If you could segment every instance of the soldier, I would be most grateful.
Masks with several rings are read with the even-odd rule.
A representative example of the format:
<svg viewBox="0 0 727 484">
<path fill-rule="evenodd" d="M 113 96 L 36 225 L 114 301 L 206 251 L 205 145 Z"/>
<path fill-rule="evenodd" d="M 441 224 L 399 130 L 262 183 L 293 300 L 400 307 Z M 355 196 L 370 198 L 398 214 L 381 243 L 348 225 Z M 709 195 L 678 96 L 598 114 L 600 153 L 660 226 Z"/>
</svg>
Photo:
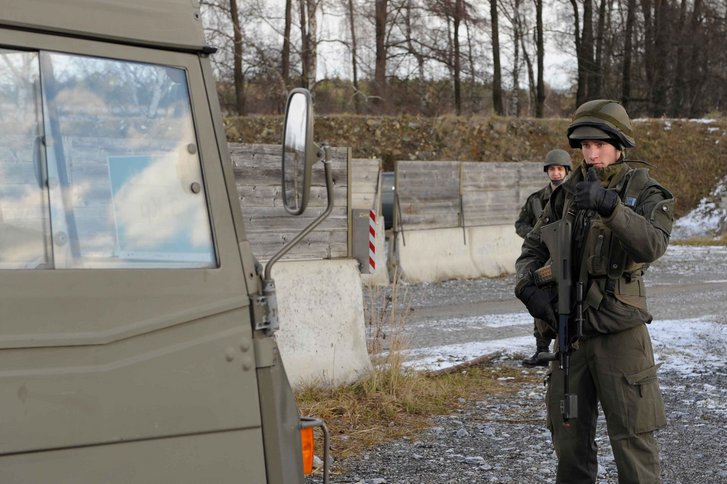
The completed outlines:
<svg viewBox="0 0 727 484">
<path fill-rule="evenodd" d="M 572 280 L 582 282 L 584 289 L 582 334 L 576 340 L 570 339 L 569 392 L 577 396 L 577 418 L 567 420 L 560 407 L 564 392 L 563 368 L 555 360 L 551 365 L 546 398 L 549 427 L 558 459 L 556 482 L 596 482 L 598 468 L 595 433 L 599 401 L 604 412 L 620 483 L 652 483 L 660 481 L 660 466 L 657 446 L 653 433 L 666 424 L 664 409 L 650 337 L 646 325 L 653 319 L 647 310 L 643 275 L 649 265 L 666 251 L 672 226 L 674 198 L 670 192 L 651 178 L 645 168 L 634 169 L 624 162 L 623 149 L 635 147 L 631 122 L 624 108 L 614 100 L 595 100 L 584 103 L 577 109 L 567 130 L 570 146 L 581 149 L 584 161 L 553 194 L 541 217 L 524 241 L 521 255 L 516 262 L 517 278 L 515 293 L 533 316 L 557 325 L 551 290 L 535 286 L 532 273 L 545 264 L 551 254 L 541 239 L 542 228 L 560 219 L 571 220 L 572 234 L 570 254 L 553 255 L 571 258 Z M 572 310 L 569 327 L 575 327 Z"/>
<path fill-rule="evenodd" d="M 546 186 L 530 195 L 521 209 L 515 224 L 516 233 L 523 238 L 530 232 L 551 196 L 553 189 L 562 183 L 572 168 L 570 155 L 567 151 L 560 149 L 553 149 L 546 154 L 543 165 L 543 171 L 547 174 L 549 182 Z M 549 365 L 547 361 L 538 356 L 542 353 L 547 353 L 554 335 L 545 322 L 535 319 L 533 333 L 536 340 L 536 350 L 532 357 L 522 360 L 522 365 L 528 367 Z"/>
</svg>

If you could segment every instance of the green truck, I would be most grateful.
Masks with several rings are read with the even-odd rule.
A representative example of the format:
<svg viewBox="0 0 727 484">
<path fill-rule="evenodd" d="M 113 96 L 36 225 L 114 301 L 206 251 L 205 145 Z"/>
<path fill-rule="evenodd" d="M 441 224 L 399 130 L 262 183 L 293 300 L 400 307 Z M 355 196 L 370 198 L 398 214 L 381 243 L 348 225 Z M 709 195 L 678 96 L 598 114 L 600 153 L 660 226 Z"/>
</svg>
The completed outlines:
<svg viewBox="0 0 727 484">
<path fill-rule="evenodd" d="M 204 43 L 198 0 L 0 0 L 0 481 L 4 483 L 304 483 L 304 467 L 311 467 L 310 428 L 324 425 L 317 419 L 301 419 L 277 348 L 274 286 L 255 259 L 246 238 L 209 57 L 215 51 Z M 285 123 L 283 177 L 286 207 L 295 214 L 304 211 L 315 148 L 312 142 L 312 108 L 306 91 L 295 91 L 289 99 L 292 110 Z"/>
</svg>

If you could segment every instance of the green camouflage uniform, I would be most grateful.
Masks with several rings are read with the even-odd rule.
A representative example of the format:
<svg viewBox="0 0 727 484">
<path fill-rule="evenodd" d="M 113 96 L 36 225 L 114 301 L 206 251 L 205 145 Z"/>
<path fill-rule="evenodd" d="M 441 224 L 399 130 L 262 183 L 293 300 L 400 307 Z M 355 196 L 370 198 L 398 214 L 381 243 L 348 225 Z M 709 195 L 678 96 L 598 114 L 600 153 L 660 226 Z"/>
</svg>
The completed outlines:
<svg viewBox="0 0 727 484">
<path fill-rule="evenodd" d="M 672 226 L 673 195 L 648 176 L 645 169 L 635 170 L 621 161 L 599 172 L 600 185 L 618 193 L 621 201 L 608 217 L 603 218 L 592 210 L 579 210 L 574 218 L 572 248 L 573 280 L 584 282 L 584 335 L 574 345 L 570 369 L 570 392 L 578 395 L 578 417 L 563 425 L 560 404 L 563 394 L 563 373 L 556 361 L 552 363 L 547 392 L 548 423 L 558 457 L 557 482 L 596 482 L 597 462 L 595 432 L 599 400 L 606 418 L 608 432 L 621 483 L 648 483 L 660 481 L 659 452 L 652 432 L 666 425 L 664 408 L 657 379 L 657 369 L 646 324 L 653 319 L 647 310 L 643 275 L 648 266 L 666 251 Z M 518 281 L 516 295 L 532 282 L 532 273 L 550 258 L 547 247 L 540 241 L 540 228 L 561 218 L 571 205 L 576 184 L 585 179 L 585 162 L 556 190 L 537 224 L 524 241 L 521 255 L 516 264 Z M 639 183 L 627 184 L 630 178 L 642 178 Z"/>
<path fill-rule="evenodd" d="M 539 217 L 550 199 L 553 190 L 549 182 L 545 187 L 533 193 L 529 196 L 521 209 L 515 224 L 516 233 L 522 238 L 525 238 L 535 225 Z M 539 349 L 549 348 L 551 342 L 553 338 L 546 330 L 547 324 L 536 318 L 534 322 L 533 334 L 536 340 L 536 347 Z"/>
<path fill-rule="evenodd" d="M 545 187 L 535 192 L 530 195 L 521 209 L 515 224 L 516 233 L 522 238 L 525 238 L 528 233 L 534 226 L 551 196 L 552 192 L 551 184 L 549 182 Z"/>
</svg>

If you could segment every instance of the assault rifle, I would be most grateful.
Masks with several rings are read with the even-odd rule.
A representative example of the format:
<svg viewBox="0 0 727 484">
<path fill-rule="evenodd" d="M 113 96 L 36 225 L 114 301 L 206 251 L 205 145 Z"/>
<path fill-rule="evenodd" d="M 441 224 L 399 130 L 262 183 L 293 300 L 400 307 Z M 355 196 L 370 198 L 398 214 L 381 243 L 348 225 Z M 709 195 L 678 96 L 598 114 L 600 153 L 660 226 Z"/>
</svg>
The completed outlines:
<svg viewBox="0 0 727 484">
<path fill-rule="evenodd" d="M 555 283 L 557 287 L 558 303 L 558 349 L 557 354 L 550 353 L 540 354 L 540 358 L 547 361 L 553 361 L 559 358 L 559 366 L 563 372 L 564 382 L 564 395 L 561 401 L 561 411 L 564 426 L 569 426 L 569 420 L 577 417 L 578 409 L 577 394 L 570 394 L 569 383 L 570 357 L 573 349 L 571 344 L 572 336 L 569 329 L 573 285 L 572 278 L 571 244 L 572 236 L 572 222 L 576 213 L 571 208 L 562 220 L 543 226 L 541 230 L 541 238 L 548 248 L 551 256 L 551 263 L 534 272 L 534 281 L 537 286 L 542 287 Z M 576 286 L 576 325 L 577 337 L 582 336 L 583 316 L 583 282 L 578 282 Z"/>
</svg>

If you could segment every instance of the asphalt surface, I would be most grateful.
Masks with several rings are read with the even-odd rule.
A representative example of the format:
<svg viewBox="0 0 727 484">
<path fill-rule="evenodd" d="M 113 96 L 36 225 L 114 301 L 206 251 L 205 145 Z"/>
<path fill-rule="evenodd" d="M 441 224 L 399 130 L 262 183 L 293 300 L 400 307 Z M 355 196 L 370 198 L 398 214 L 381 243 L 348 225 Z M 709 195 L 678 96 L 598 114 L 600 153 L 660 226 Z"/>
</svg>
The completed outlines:
<svg viewBox="0 0 727 484">
<path fill-rule="evenodd" d="M 472 280 L 455 280 L 438 283 L 412 284 L 400 283 L 396 298 L 400 312 L 405 313 L 406 322 L 402 325 L 407 335 L 409 348 L 414 349 L 442 345 L 502 339 L 508 337 L 532 335 L 532 325 L 529 318 L 513 317 L 512 325 L 503 324 L 496 328 L 474 324 L 467 324 L 458 328 L 441 322 L 463 320 L 484 315 L 501 315 L 505 317 L 527 311 L 513 295 L 514 275 L 497 278 Z M 721 316 L 725 325 L 727 294 L 727 246 L 702 247 L 671 246 L 665 255 L 648 269 L 645 278 L 649 309 L 655 320 L 668 319 L 690 319 L 714 315 Z M 375 294 L 380 303 L 390 297 L 390 289 Z"/>
</svg>

